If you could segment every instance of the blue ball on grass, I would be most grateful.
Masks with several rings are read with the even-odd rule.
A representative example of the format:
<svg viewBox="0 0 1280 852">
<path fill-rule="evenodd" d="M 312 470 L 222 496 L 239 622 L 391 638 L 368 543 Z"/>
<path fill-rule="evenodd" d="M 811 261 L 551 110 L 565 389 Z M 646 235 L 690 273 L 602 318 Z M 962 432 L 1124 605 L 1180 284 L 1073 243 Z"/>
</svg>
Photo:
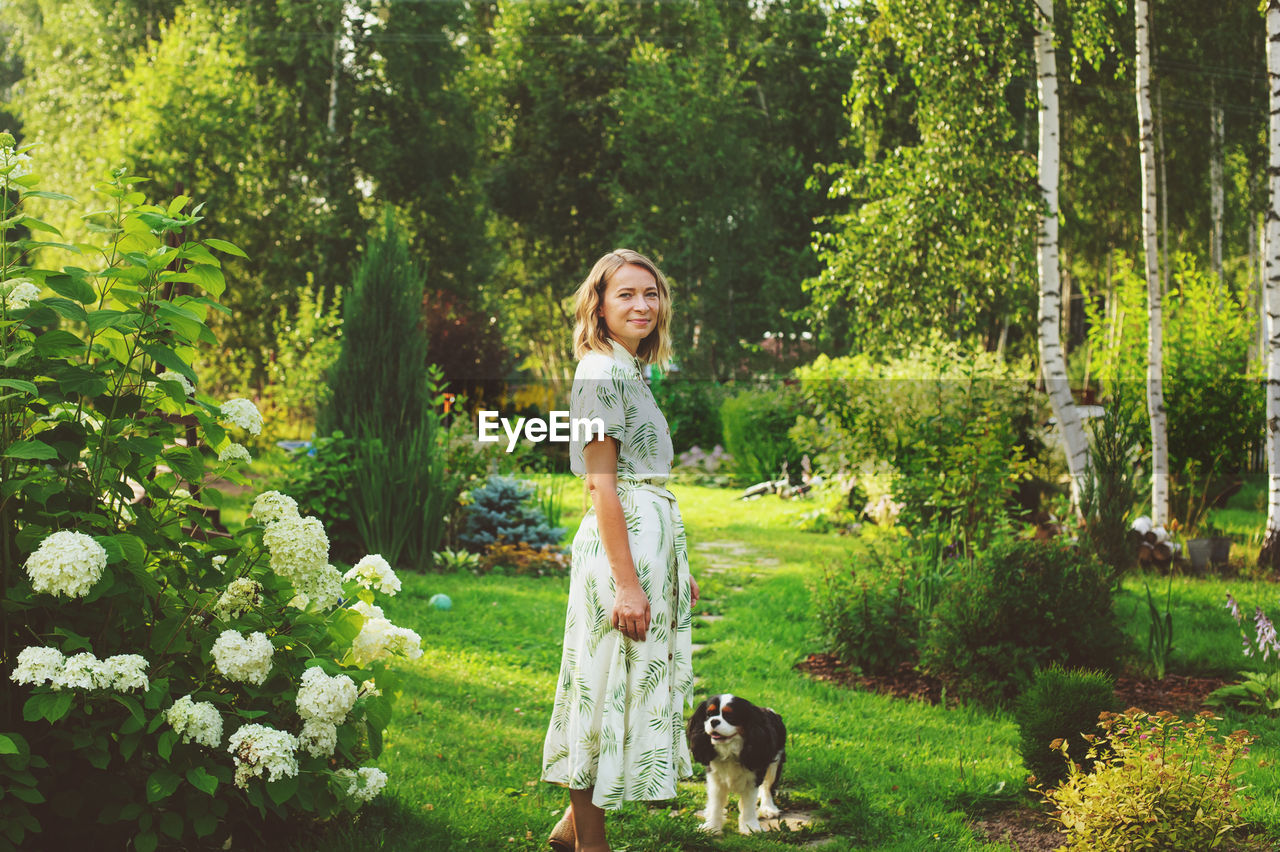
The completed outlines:
<svg viewBox="0 0 1280 852">
<path fill-rule="evenodd" d="M 435 608 L 441 610 L 450 610 L 453 604 L 450 598 L 446 595 L 442 593 L 438 593 L 429 598 L 429 604 Z"/>
</svg>

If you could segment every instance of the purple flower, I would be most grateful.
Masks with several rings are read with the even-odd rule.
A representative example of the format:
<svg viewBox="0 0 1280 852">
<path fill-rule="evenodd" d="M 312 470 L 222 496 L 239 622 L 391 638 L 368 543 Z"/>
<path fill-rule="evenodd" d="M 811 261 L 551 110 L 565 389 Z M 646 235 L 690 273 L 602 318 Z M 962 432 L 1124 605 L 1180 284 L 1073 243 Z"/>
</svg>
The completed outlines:
<svg viewBox="0 0 1280 852">
<path fill-rule="evenodd" d="M 1227 601 L 1226 607 L 1238 624 L 1243 620 L 1237 603 L 1229 591 L 1226 595 Z"/>
<path fill-rule="evenodd" d="M 1266 616 L 1261 607 L 1257 607 L 1255 613 L 1256 643 L 1263 654 L 1264 661 L 1269 659 L 1269 655 L 1273 651 L 1280 653 L 1280 639 L 1273 624 Z"/>
</svg>

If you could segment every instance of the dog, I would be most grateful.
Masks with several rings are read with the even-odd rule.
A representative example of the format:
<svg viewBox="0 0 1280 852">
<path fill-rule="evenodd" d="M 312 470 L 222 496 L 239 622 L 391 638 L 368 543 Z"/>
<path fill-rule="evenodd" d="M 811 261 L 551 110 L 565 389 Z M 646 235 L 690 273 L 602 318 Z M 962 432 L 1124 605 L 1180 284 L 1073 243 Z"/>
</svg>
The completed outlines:
<svg viewBox="0 0 1280 852">
<path fill-rule="evenodd" d="M 781 716 L 771 709 L 761 708 L 733 694 L 719 694 L 704 700 L 696 709 L 687 726 L 687 737 L 693 758 L 707 767 L 707 805 L 701 830 L 717 834 L 722 831 L 729 794 L 739 796 L 739 832 L 746 834 L 762 831 L 758 818 L 776 818 L 780 812 L 773 797 L 780 780 L 785 759 L 786 730 Z"/>
</svg>

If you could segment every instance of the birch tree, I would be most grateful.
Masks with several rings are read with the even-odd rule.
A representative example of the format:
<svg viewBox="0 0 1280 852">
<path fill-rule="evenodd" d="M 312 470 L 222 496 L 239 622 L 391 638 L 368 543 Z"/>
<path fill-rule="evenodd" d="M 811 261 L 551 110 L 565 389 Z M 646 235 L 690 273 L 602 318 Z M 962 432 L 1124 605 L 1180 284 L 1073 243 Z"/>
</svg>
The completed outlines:
<svg viewBox="0 0 1280 852">
<path fill-rule="evenodd" d="M 1148 293 L 1147 402 L 1152 434 L 1152 520 L 1156 525 L 1168 522 L 1169 496 L 1167 422 L 1163 393 L 1163 346 L 1162 291 L 1159 273 L 1155 150 L 1151 102 L 1150 79 L 1151 54 L 1150 41 L 1150 12 L 1148 0 L 1135 0 L 1136 64 L 1136 94 L 1139 122 L 1144 267 Z"/>
<path fill-rule="evenodd" d="M 1212 270 L 1220 284 L 1224 283 L 1223 272 L 1224 185 L 1224 109 L 1218 98 L 1216 86 L 1211 86 L 1210 129 L 1210 160 L 1211 224 L 1210 257 Z"/>
<path fill-rule="evenodd" d="M 1080 490 L 1089 462 L 1088 445 L 1079 412 L 1071 393 L 1061 335 L 1062 294 L 1058 237 L 1059 221 L 1058 192 L 1060 161 L 1059 106 L 1056 60 L 1054 44 L 1054 15 L 1053 0 L 1036 0 L 1035 18 L 1036 30 L 1035 48 L 1038 89 L 1040 99 L 1039 124 L 1038 179 L 1043 202 L 1038 224 L 1037 253 L 1039 288 L 1039 350 L 1042 373 L 1053 411 L 1065 445 L 1069 471 L 1072 482 L 1072 501 L 1078 512 Z"/>
<path fill-rule="evenodd" d="M 1265 229 L 1264 266 L 1264 307 L 1267 323 L 1267 448 L 1269 489 L 1267 530 L 1257 563 L 1261 566 L 1277 567 L 1280 563 L 1280 336 L 1276 335 L 1280 328 L 1275 318 L 1280 314 L 1280 0 L 1268 0 L 1265 13 L 1267 40 L 1267 72 L 1269 99 L 1269 195 Z"/>
</svg>

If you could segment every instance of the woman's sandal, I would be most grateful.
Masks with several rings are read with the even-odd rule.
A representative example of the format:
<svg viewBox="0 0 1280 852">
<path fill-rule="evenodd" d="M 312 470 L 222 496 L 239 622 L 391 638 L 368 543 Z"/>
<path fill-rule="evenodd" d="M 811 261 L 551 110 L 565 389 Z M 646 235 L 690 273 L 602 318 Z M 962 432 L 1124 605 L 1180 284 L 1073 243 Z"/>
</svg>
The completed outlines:
<svg viewBox="0 0 1280 852">
<path fill-rule="evenodd" d="M 548 840 L 550 847 L 557 852 L 574 852 L 576 845 L 576 834 L 571 805 L 565 812 L 561 819 L 554 828 Z"/>
</svg>

